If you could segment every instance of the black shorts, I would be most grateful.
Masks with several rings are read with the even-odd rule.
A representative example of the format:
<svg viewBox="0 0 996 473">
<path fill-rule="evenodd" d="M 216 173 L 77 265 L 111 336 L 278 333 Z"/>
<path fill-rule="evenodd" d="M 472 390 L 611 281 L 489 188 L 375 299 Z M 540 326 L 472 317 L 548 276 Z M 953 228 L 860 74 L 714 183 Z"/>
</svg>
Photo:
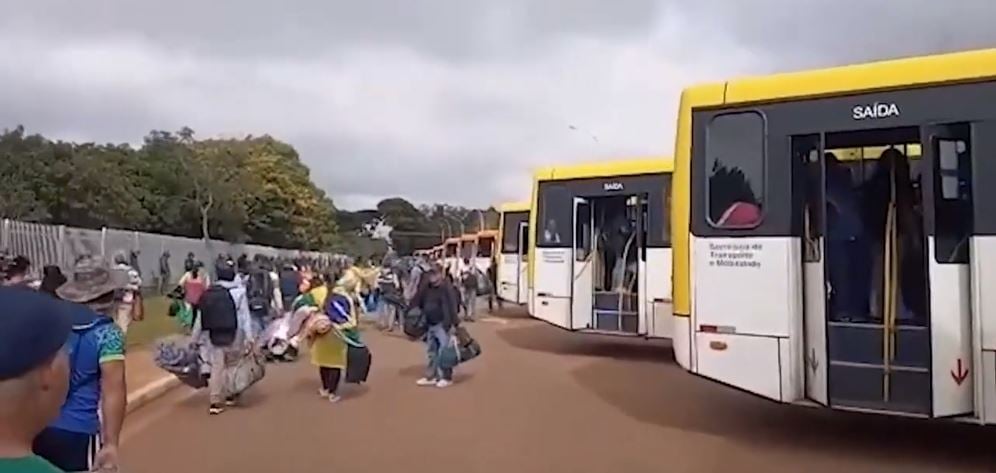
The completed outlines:
<svg viewBox="0 0 996 473">
<path fill-rule="evenodd" d="M 100 436 L 96 435 L 73 432 L 61 429 L 48 427 L 35 438 L 33 445 L 34 453 L 48 461 L 63 471 L 72 472 L 79 472 L 90 471 L 95 457 L 100 448 Z"/>
</svg>

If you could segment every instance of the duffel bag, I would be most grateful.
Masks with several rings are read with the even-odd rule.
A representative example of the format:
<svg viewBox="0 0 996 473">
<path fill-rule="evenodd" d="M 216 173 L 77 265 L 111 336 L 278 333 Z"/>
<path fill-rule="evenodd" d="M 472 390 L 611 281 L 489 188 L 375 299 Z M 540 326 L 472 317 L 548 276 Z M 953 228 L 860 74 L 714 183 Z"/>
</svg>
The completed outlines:
<svg viewBox="0 0 996 473">
<path fill-rule="evenodd" d="M 455 328 L 455 338 L 460 362 L 466 362 L 479 356 L 482 352 L 480 344 L 474 339 L 463 326 Z"/>
<path fill-rule="evenodd" d="M 234 368 L 230 378 L 231 386 L 231 394 L 241 394 L 262 379 L 265 375 L 265 365 L 261 356 L 254 350 L 248 354 L 240 358 Z"/>
<path fill-rule="evenodd" d="M 403 326 L 403 330 L 406 335 L 412 339 L 419 339 L 425 336 L 428 329 L 426 320 L 422 312 L 419 308 L 411 308 L 405 313 Z"/>
<path fill-rule="evenodd" d="M 473 359 L 477 357 L 481 354 L 481 348 L 479 343 L 475 340 L 471 340 L 469 343 L 460 346 L 459 349 L 460 362 L 462 363 Z"/>
</svg>

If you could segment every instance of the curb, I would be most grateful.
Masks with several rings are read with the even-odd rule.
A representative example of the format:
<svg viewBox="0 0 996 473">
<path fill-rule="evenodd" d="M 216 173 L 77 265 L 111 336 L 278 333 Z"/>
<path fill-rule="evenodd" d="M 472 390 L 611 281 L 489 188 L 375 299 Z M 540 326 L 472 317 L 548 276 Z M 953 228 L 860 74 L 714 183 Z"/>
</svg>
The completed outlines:
<svg viewBox="0 0 996 473">
<path fill-rule="evenodd" d="M 130 413 L 142 407 L 150 402 L 163 396 L 176 387 L 182 384 L 179 379 L 171 375 L 161 378 L 131 392 L 127 396 L 127 405 L 126 412 Z"/>
</svg>

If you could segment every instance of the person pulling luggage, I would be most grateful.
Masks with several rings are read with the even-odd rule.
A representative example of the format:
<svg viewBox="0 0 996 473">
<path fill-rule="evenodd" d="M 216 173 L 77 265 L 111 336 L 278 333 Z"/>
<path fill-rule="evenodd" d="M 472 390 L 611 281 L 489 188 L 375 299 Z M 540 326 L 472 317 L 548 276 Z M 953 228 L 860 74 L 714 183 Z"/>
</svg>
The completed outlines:
<svg viewBox="0 0 996 473">
<path fill-rule="evenodd" d="M 210 362 L 209 395 L 210 399 L 209 414 L 214 415 L 221 414 L 226 408 L 236 405 L 240 392 L 232 392 L 232 383 L 239 360 L 251 351 L 255 343 L 255 335 L 251 327 L 250 312 L 245 288 L 237 282 L 235 266 L 223 261 L 216 269 L 218 281 L 206 290 L 200 300 L 200 316 L 195 323 L 193 339 L 197 340 L 206 332 L 205 348 L 207 352 L 205 358 Z"/>
<path fill-rule="evenodd" d="M 435 266 L 427 274 L 427 281 L 422 286 L 413 300 L 412 307 L 417 307 L 423 315 L 426 327 L 425 341 L 427 350 L 427 365 L 425 375 L 415 383 L 420 386 L 434 386 L 440 388 L 446 388 L 453 384 L 453 368 L 444 368 L 440 363 L 442 351 L 452 343 L 450 339 L 452 330 L 459 325 L 459 318 L 457 314 L 458 303 L 453 295 L 456 291 L 444 276 L 440 267 Z"/>
</svg>

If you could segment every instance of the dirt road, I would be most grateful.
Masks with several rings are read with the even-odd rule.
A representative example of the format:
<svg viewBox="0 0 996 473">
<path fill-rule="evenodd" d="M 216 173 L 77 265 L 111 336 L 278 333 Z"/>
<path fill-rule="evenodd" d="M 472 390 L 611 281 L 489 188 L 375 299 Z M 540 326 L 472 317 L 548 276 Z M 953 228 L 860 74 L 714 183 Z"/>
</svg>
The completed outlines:
<svg viewBox="0 0 996 473">
<path fill-rule="evenodd" d="M 272 367 L 264 380 L 247 395 L 246 406 L 213 418 L 207 415 L 205 394 L 179 390 L 137 412 L 128 420 L 123 451 L 124 468 L 131 473 L 185 471 L 211 473 L 286 472 L 528 473 L 533 472 L 610 473 L 663 472 L 904 472 L 996 472 L 996 430 L 957 424 L 942 424 L 830 412 L 778 405 L 687 374 L 675 365 L 667 343 L 572 334 L 532 320 L 508 317 L 468 325 L 485 350 L 483 356 L 458 370 L 456 385 L 445 390 L 416 387 L 414 381 L 423 373 L 423 345 L 369 330 L 364 335 L 374 354 L 374 369 L 368 387 L 346 389 L 344 402 L 332 405 L 317 396 L 317 372 L 305 361 Z"/>
</svg>

